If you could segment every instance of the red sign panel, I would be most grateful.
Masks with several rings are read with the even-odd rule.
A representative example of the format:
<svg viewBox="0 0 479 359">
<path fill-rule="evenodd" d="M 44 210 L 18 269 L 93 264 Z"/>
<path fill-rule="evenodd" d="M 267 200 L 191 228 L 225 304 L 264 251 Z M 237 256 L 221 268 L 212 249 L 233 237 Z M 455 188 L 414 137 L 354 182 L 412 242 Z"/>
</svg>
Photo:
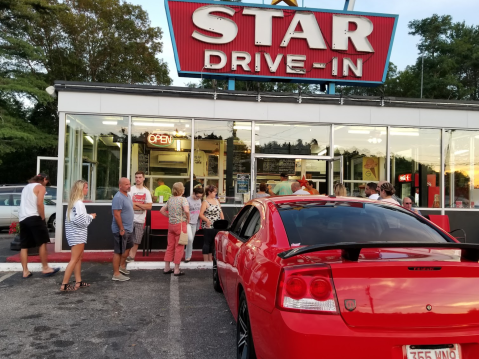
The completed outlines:
<svg viewBox="0 0 479 359">
<path fill-rule="evenodd" d="M 398 182 L 412 182 L 412 174 L 403 174 L 398 176 Z"/>
<path fill-rule="evenodd" d="M 384 82 L 396 26 L 398 15 L 392 15 L 316 9 L 224 2 L 216 1 L 212 2 L 188 0 L 166 0 L 165 4 L 179 76 L 188 77 L 232 78 L 241 79 L 306 82 L 316 83 L 329 82 L 352 84 L 364 83 L 377 84 Z"/>
</svg>

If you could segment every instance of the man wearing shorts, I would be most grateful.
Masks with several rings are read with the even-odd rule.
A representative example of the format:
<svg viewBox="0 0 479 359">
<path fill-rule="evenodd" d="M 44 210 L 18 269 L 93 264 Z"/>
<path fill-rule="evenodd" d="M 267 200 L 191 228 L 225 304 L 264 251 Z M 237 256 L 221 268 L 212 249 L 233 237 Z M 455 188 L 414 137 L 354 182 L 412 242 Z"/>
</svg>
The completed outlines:
<svg viewBox="0 0 479 359">
<path fill-rule="evenodd" d="M 144 227 L 147 210 L 151 210 L 152 206 L 152 199 L 150 191 L 143 186 L 145 178 L 144 172 L 138 170 L 135 174 L 135 186 L 133 186 L 128 194 L 131 198 L 133 203 L 134 212 L 133 235 L 133 246 L 130 251 L 130 253 L 126 260 L 127 263 L 133 262 L 138 248 L 141 243 L 144 231 Z"/>
<path fill-rule="evenodd" d="M 25 186 L 21 194 L 21 199 L 19 211 L 20 235 L 20 239 L 21 251 L 20 256 L 23 269 L 23 278 L 30 278 L 32 274 L 28 269 L 28 248 L 39 247 L 39 254 L 42 264 L 42 270 L 43 276 L 50 276 L 58 272 L 60 268 L 50 268 L 47 262 L 47 254 L 46 243 L 50 242 L 48 230 L 45 220 L 44 199 L 46 191 L 45 187 L 49 181 L 48 175 L 41 173 L 32 178 L 27 186 Z"/>
<path fill-rule="evenodd" d="M 127 276 L 130 272 L 126 268 L 126 260 L 133 245 L 133 236 L 132 238 L 134 214 L 133 203 L 128 194 L 131 186 L 129 179 L 122 177 L 119 182 L 119 192 L 117 192 L 112 201 L 112 212 L 113 216 L 112 225 L 112 229 L 114 241 L 113 274 L 112 280 L 117 281 L 126 281 L 131 278 Z"/>
</svg>

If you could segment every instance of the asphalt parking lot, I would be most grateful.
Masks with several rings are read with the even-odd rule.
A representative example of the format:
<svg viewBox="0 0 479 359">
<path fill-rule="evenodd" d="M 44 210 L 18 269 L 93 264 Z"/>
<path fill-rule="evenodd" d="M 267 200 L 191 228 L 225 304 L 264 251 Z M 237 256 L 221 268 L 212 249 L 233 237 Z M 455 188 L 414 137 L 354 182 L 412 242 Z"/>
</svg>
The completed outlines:
<svg viewBox="0 0 479 359">
<path fill-rule="evenodd" d="M 186 275 L 182 277 L 163 275 L 161 270 L 131 270 L 131 281 L 121 283 L 111 281 L 111 265 L 86 262 L 83 269 L 83 280 L 92 283 L 91 287 L 68 293 L 59 292 L 63 272 L 49 278 L 43 278 L 38 271 L 31 278 L 23 280 L 21 272 L 0 272 L 0 358 L 194 358 L 235 358 L 235 323 L 223 296 L 213 290 L 210 270 L 185 270 Z"/>
</svg>

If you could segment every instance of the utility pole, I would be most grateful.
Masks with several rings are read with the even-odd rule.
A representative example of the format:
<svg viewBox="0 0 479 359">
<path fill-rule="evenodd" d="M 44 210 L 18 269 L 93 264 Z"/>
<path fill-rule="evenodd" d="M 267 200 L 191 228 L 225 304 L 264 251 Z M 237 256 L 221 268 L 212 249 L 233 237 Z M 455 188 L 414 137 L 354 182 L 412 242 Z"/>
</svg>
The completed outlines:
<svg viewBox="0 0 479 359">
<path fill-rule="evenodd" d="M 424 53 L 422 56 L 422 62 L 421 79 L 421 86 L 420 97 L 422 100 L 423 96 L 423 80 L 424 64 Z"/>
</svg>

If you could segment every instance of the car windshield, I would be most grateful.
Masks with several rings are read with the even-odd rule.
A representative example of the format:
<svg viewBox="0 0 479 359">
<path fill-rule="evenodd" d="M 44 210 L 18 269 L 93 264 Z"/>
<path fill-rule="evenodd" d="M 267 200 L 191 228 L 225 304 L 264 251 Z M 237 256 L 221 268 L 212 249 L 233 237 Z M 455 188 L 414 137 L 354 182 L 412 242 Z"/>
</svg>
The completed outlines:
<svg viewBox="0 0 479 359">
<path fill-rule="evenodd" d="M 331 244 L 343 242 L 363 243 L 374 241 L 381 241 L 385 242 L 396 241 L 431 242 L 447 242 L 446 237 L 418 217 L 398 207 L 376 204 L 356 202 L 323 201 L 321 202 L 297 202 L 280 205 L 279 210 L 288 238 L 290 245 L 302 245 Z"/>
</svg>

